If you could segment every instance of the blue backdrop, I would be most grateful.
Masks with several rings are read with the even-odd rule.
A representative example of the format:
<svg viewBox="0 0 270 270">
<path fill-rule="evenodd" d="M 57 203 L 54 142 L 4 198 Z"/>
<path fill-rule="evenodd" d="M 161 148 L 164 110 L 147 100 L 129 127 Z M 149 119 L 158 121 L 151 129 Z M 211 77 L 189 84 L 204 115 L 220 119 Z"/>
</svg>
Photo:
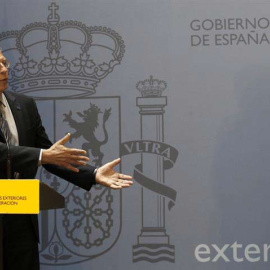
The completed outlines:
<svg viewBox="0 0 270 270">
<path fill-rule="evenodd" d="M 36 99 L 43 122 L 52 141 L 56 141 L 68 131 L 76 135 L 69 145 L 87 150 L 93 164 L 99 166 L 118 156 L 122 157 L 121 170 L 134 176 L 135 184 L 129 190 L 113 191 L 98 187 L 85 192 L 41 170 L 36 176 L 66 197 L 66 209 L 40 213 L 41 242 L 40 247 L 41 269 L 153 269 L 157 270 L 234 269 L 268 269 L 270 257 L 269 222 L 269 175 L 270 93 L 269 60 L 270 30 L 269 3 L 252 0 L 247 1 L 191 0 L 153 0 L 77 1 L 1 0 L 0 19 L 0 44 L 6 57 L 12 61 L 8 90 L 30 95 Z"/>
</svg>

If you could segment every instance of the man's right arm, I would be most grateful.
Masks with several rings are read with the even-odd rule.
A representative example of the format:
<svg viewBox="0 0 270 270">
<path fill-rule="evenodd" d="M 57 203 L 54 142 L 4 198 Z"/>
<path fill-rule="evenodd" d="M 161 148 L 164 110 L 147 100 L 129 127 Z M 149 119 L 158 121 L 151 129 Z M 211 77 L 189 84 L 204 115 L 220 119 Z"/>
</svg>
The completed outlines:
<svg viewBox="0 0 270 270">
<path fill-rule="evenodd" d="M 10 145 L 8 149 L 7 145 L 4 143 L 0 142 L 0 167 L 2 168 L 6 168 L 8 156 L 8 154 L 10 154 L 12 167 L 12 170 L 21 173 L 26 171 L 32 169 L 34 164 L 35 164 L 39 157 L 40 149 L 34 148 L 35 147 L 19 146 L 14 146 Z"/>
</svg>

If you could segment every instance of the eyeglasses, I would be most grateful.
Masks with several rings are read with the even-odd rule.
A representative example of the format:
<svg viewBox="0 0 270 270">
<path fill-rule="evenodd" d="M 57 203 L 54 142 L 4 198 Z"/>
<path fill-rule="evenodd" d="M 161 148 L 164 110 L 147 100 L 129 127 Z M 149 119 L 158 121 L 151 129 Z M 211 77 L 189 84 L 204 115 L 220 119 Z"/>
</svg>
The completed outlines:
<svg viewBox="0 0 270 270">
<path fill-rule="evenodd" d="M 0 62 L 0 72 L 4 67 L 8 69 L 11 65 L 11 62 L 10 61 L 6 61 L 4 62 Z"/>
</svg>

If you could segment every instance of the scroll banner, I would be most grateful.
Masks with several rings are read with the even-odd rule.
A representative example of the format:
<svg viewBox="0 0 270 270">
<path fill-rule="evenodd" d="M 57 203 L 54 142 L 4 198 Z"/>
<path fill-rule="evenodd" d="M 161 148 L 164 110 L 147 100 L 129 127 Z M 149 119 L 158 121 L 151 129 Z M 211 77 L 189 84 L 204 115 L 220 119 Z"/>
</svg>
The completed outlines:
<svg viewBox="0 0 270 270">
<path fill-rule="evenodd" d="M 178 151 L 174 148 L 169 145 L 160 142 L 154 141 L 150 141 L 141 140 L 137 141 L 131 141 L 125 142 L 121 144 L 121 156 L 132 154 L 136 154 L 149 153 L 163 157 L 164 161 L 163 165 L 165 170 L 169 169 L 173 167 L 177 159 L 178 155 Z M 168 209 L 171 210 L 175 203 L 177 192 L 173 189 L 163 184 L 149 178 L 143 175 L 142 168 L 142 164 L 136 164 L 134 171 L 134 178 L 139 184 L 148 189 L 152 191 L 165 197 L 169 198 Z"/>
</svg>

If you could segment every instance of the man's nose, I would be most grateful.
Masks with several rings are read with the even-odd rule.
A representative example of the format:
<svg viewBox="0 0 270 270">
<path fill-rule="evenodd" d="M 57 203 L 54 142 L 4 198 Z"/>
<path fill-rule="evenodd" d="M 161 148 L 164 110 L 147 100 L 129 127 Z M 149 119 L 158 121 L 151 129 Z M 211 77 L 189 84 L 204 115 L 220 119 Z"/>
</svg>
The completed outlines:
<svg viewBox="0 0 270 270">
<path fill-rule="evenodd" d="M 4 65 L 1 63 L 0 66 L 0 73 L 3 74 L 7 73 L 8 72 L 8 68 Z"/>
</svg>

